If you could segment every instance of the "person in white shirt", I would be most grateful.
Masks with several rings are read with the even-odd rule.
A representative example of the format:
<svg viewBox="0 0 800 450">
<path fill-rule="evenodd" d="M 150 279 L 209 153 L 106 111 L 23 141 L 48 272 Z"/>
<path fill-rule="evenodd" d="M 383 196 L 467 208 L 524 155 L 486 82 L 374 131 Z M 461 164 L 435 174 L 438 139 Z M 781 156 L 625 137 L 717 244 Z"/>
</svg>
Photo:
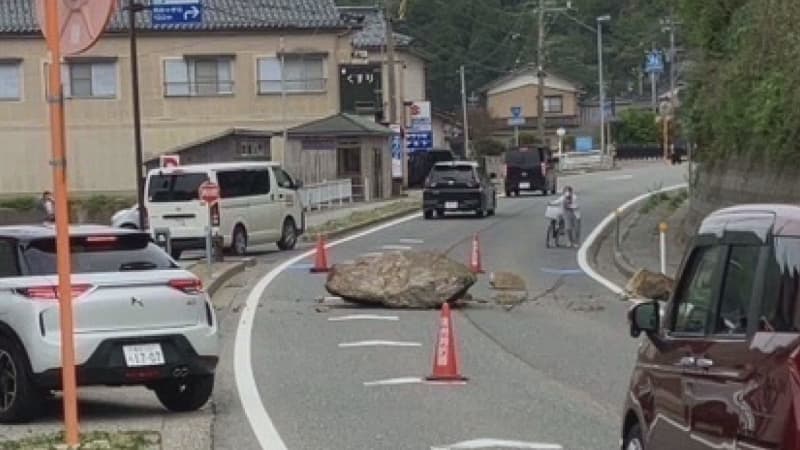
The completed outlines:
<svg viewBox="0 0 800 450">
<path fill-rule="evenodd" d="M 564 221 L 565 230 L 569 243 L 569 247 L 578 247 L 580 239 L 580 214 L 578 206 L 577 198 L 572 187 L 567 185 L 563 190 L 560 200 L 562 209 L 562 214 Z"/>
</svg>

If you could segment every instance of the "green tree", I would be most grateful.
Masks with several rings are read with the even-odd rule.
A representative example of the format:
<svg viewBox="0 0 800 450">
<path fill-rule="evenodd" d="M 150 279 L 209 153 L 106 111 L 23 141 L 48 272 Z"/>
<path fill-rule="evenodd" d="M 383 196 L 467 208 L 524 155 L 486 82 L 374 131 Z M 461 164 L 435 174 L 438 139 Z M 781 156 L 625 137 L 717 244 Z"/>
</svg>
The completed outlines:
<svg viewBox="0 0 800 450">
<path fill-rule="evenodd" d="M 621 144 L 651 144 L 659 142 L 659 128 L 656 122 L 656 113 L 646 110 L 630 110 L 623 111 L 620 115 L 620 121 L 617 126 L 615 132 L 617 142 Z"/>
</svg>

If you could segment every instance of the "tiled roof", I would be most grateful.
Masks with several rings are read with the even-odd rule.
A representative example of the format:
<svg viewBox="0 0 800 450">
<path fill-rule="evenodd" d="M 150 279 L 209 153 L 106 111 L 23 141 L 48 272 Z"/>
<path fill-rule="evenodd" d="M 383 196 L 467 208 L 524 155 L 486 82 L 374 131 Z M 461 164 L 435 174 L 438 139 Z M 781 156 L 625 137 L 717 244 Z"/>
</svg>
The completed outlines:
<svg viewBox="0 0 800 450">
<path fill-rule="evenodd" d="M 306 136 L 390 136 L 395 133 L 390 129 L 367 118 L 355 115 L 344 113 L 340 113 L 331 116 L 289 129 L 288 134 L 295 137 Z"/>
<path fill-rule="evenodd" d="M 386 23 L 380 8 L 366 6 L 368 7 L 338 7 L 343 15 L 354 17 L 363 17 L 362 25 L 363 29 L 357 32 L 353 38 L 353 47 L 365 49 L 385 46 Z M 395 32 L 394 37 L 395 45 L 399 47 L 408 47 L 414 39 L 409 36 Z"/>
<path fill-rule="evenodd" d="M 140 29 L 158 31 L 197 31 L 238 30 L 343 28 L 347 25 L 341 20 L 333 0 L 202 0 L 203 14 L 203 22 L 198 24 L 169 25 L 151 26 L 151 13 L 146 10 L 137 14 L 137 24 Z M 35 0 L 0 0 L 0 34 L 25 34 L 38 32 L 39 28 L 36 17 Z M 122 31 L 127 29 L 127 19 L 120 6 L 127 4 L 127 0 L 118 0 L 118 7 L 106 31 Z"/>
</svg>

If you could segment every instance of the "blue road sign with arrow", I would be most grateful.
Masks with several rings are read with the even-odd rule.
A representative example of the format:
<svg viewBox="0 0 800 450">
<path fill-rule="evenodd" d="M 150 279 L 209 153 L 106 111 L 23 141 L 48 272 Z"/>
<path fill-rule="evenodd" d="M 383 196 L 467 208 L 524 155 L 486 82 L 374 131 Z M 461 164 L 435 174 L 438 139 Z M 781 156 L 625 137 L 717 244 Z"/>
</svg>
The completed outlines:
<svg viewBox="0 0 800 450">
<path fill-rule="evenodd" d="M 647 54 L 645 69 L 645 73 L 664 73 L 664 61 L 662 56 L 660 52 L 654 50 Z"/>
<path fill-rule="evenodd" d="M 152 25 L 164 25 L 187 24 L 202 23 L 203 7 L 201 0 L 153 0 L 152 7 Z"/>
</svg>

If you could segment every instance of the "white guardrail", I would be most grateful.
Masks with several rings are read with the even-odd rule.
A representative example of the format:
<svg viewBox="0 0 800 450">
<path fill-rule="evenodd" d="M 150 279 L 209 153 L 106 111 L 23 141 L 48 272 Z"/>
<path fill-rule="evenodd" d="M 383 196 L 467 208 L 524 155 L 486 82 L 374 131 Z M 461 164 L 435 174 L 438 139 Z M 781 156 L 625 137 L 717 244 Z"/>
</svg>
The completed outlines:
<svg viewBox="0 0 800 450">
<path fill-rule="evenodd" d="M 564 153 L 560 160 L 560 166 L 561 170 L 570 170 L 601 167 L 609 163 L 608 158 L 603 155 L 598 151 L 592 151 L 588 152 L 574 152 Z"/>
<path fill-rule="evenodd" d="M 353 191 L 352 180 L 348 178 L 307 185 L 303 187 L 300 191 L 301 198 L 304 206 L 307 210 L 320 209 L 327 207 L 331 207 L 353 202 Z"/>
</svg>

